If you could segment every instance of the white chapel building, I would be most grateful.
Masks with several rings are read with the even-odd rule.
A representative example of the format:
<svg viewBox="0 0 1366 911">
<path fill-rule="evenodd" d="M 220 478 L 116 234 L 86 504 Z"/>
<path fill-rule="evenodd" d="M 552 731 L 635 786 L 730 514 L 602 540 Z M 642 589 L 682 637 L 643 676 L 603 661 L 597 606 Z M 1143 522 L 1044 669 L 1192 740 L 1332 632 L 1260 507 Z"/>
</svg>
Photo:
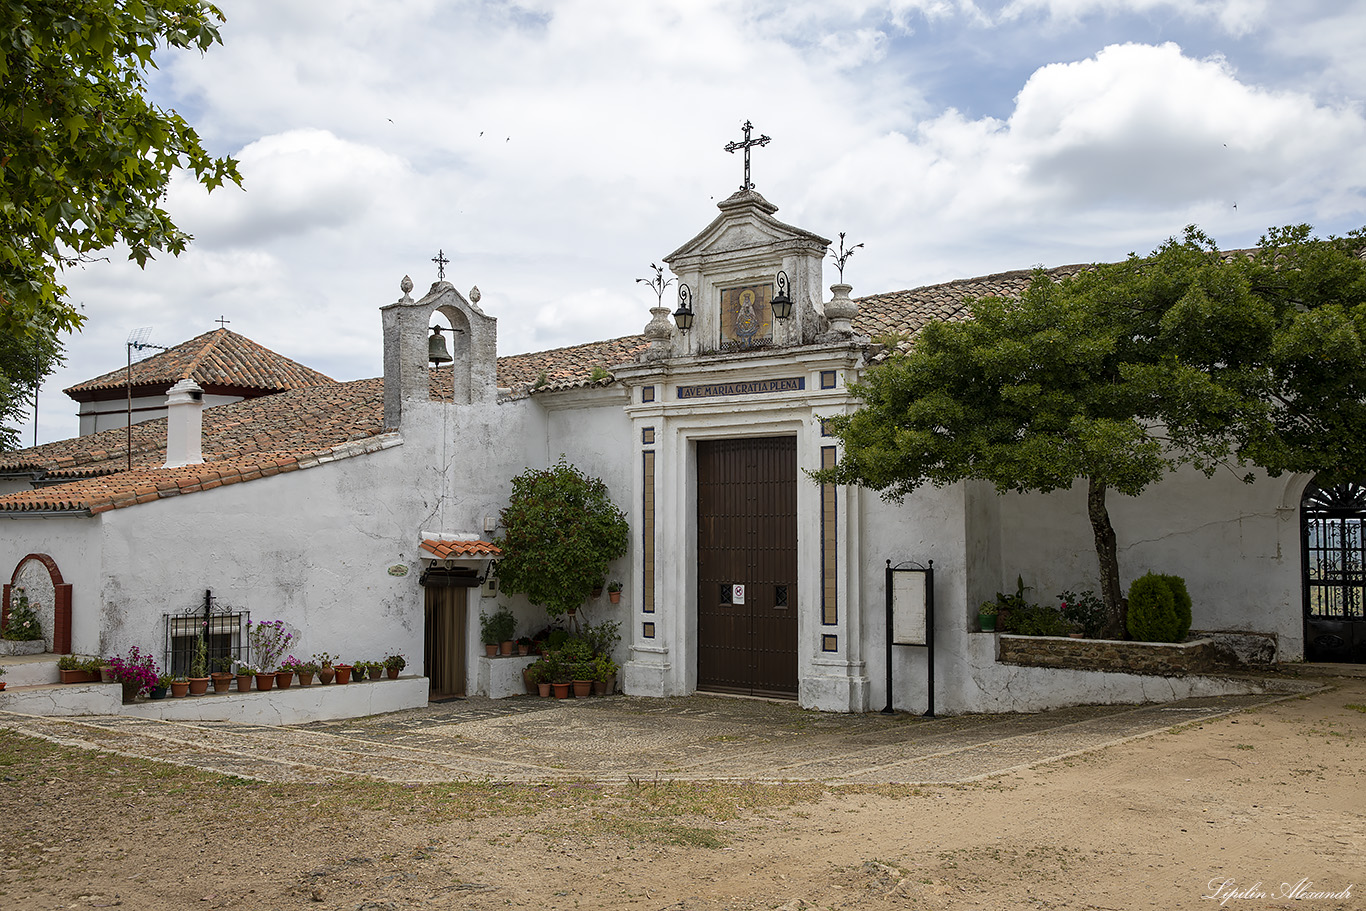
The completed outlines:
<svg viewBox="0 0 1366 911">
<path fill-rule="evenodd" d="M 510 604 L 523 635 L 547 625 L 544 612 L 488 582 L 498 518 L 516 474 L 560 459 L 604 480 L 630 521 L 631 550 L 611 572 L 625 584 L 620 604 L 590 600 L 581 616 L 621 622 L 621 690 L 636 697 L 716 692 L 784 698 L 825 711 L 1024 711 L 1085 702 L 1135 702 L 1243 690 L 1254 683 L 1205 669 L 1158 673 L 1094 662 L 1066 667 L 1012 655 L 997 634 L 977 630 L 977 605 L 1023 581 L 1037 600 L 1099 586 L 1083 489 L 1049 495 L 1001 495 L 984 483 L 923 488 L 897 506 L 866 490 L 815 484 L 807 475 L 841 455 L 821 422 L 858 406 L 848 387 L 889 353 L 876 339 L 908 338 L 929 321 L 965 318 L 969 298 L 1020 293 L 1031 273 L 1020 271 L 858 298 L 823 274 L 830 240 L 777 219 L 777 207 L 749 187 L 720 202 L 717 218 L 664 259 L 684 296 L 655 308 L 643 334 L 550 351 L 498 358 L 496 292 L 485 302 L 441 280 L 416 299 L 406 279 L 399 299 L 378 307 L 384 347 L 384 377 L 338 384 L 310 372 L 286 389 L 206 408 L 193 376 L 179 378 L 165 416 L 123 428 L 0 455 L 0 565 L 7 601 L 20 583 L 45 612 L 50 651 L 108 655 L 134 646 L 167 656 L 204 614 L 221 649 L 235 646 L 243 618 L 284 621 L 302 632 L 297 651 L 362 659 L 402 652 L 436 695 L 490 693 L 497 673 L 478 647 L 478 614 Z M 1263 478 L 1252 484 L 1190 472 L 1174 474 L 1138 498 L 1111 497 L 1124 585 L 1149 570 L 1183 575 L 1194 601 L 1195 627 L 1283 662 L 1312 657 L 1361 657 L 1361 623 L 1306 617 L 1308 476 Z M 427 359 L 432 324 L 453 330 L 452 364 L 434 369 Z M 888 587 L 906 598 L 889 623 Z M 923 631 L 925 601 L 932 602 L 932 635 Z"/>
</svg>

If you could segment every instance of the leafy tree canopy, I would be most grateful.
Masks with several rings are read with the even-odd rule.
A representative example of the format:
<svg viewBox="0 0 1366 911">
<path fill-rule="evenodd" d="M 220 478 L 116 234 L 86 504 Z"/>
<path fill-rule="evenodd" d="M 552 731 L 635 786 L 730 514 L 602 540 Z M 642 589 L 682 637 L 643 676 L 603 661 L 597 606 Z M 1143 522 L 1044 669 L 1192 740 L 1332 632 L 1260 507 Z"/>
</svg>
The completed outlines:
<svg viewBox="0 0 1366 911">
<path fill-rule="evenodd" d="M 500 513 L 505 534 L 494 542 L 503 552 L 495 570 L 504 590 L 514 594 L 523 592 L 532 603 L 543 605 L 552 618 L 578 609 L 592 590 L 603 583 L 610 563 L 627 553 L 630 531 L 624 514 L 612 501 L 607 486 L 599 479 L 587 476 L 562 458 L 547 470 L 530 469 L 513 479 L 509 504 Z"/>
<path fill-rule="evenodd" d="M 235 160 L 209 156 L 194 130 L 176 113 L 151 105 L 145 97 L 147 74 L 160 48 L 197 48 L 202 52 L 218 41 L 222 12 L 202 0 L 0 0 L 0 239 L 0 337 L 28 339 L 41 347 L 81 325 L 84 317 L 65 298 L 58 271 L 121 242 L 141 267 L 157 250 L 179 255 L 191 238 L 177 228 L 159 204 L 175 169 L 186 168 L 210 191 L 228 180 L 241 184 Z"/>
<path fill-rule="evenodd" d="M 999 491 L 1053 491 L 1084 479 L 1111 632 L 1124 628 L 1114 533 L 1105 504 L 1109 488 L 1134 496 L 1180 464 L 1190 463 L 1210 474 L 1220 464 L 1249 461 L 1274 470 L 1315 471 L 1344 464 L 1366 465 L 1366 363 L 1361 356 L 1366 330 L 1366 265 L 1357 254 L 1366 238 L 1360 231 L 1344 239 L 1314 240 L 1306 226 L 1270 231 L 1256 254 L 1224 256 L 1209 238 L 1193 228 L 1147 256 L 1090 268 L 1058 281 L 1039 271 L 1019 299 L 990 297 L 971 302 L 969 321 L 928 324 L 905 355 L 893 355 L 853 389 L 863 403 L 858 411 L 826 421 L 845 446 L 839 465 L 815 475 L 820 481 L 871 487 L 894 501 L 925 484 L 943 485 L 972 478 L 991 482 Z"/>
</svg>

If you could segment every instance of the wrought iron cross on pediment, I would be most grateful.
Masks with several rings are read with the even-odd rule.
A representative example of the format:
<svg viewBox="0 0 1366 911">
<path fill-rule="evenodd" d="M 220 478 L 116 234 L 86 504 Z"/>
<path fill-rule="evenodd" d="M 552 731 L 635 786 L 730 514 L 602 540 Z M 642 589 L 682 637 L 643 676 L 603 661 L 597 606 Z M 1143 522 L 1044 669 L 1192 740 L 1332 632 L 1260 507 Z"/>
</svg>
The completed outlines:
<svg viewBox="0 0 1366 911">
<path fill-rule="evenodd" d="M 744 156 L 744 178 L 740 188 L 742 192 L 755 188 L 751 180 L 751 170 L 750 149 L 755 146 L 763 146 L 772 140 L 765 134 L 756 139 L 751 139 L 751 133 L 753 129 L 751 122 L 747 120 L 743 125 L 744 139 L 741 143 L 733 141 L 724 146 L 725 151 L 732 153 L 738 150 L 743 150 Z"/>
</svg>

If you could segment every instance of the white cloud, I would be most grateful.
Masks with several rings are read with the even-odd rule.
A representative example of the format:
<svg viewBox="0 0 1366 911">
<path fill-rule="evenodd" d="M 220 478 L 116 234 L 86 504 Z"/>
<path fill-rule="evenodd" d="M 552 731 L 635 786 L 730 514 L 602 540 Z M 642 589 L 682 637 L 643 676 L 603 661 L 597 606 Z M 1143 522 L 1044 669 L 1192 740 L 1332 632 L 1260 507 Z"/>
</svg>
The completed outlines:
<svg viewBox="0 0 1366 911">
<path fill-rule="evenodd" d="M 1011 0 L 1000 13 L 1000 20 L 1008 22 L 1032 14 L 1043 14 L 1053 20 L 1076 25 L 1086 17 L 1131 13 L 1172 15 L 1187 19 L 1216 21 L 1224 31 L 1234 35 L 1242 35 L 1254 30 L 1264 22 L 1268 9 L 1268 0 Z"/>
<path fill-rule="evenodd" d="M 1306 220 L 1339 232 L 1365 221 L 1360 16 L 1309 14 L 1234 0 L 1020 0 L 1008 8 L 962 0 L 539 0 L 450 4 L 436 0 L 296 0 L 287 4 L 233 4 L 221 48 L 166 57 L 155 82 L 160 102 L 179 107 L 218 155 L 240 150 L 247 187 L 204 194 L 183 178 L 175 181 L 167 206 L 197 241 L 180 260 L 159 260 L 141 272 L 123 263 L 99 264 L 71 276 L 73 296 L 86 304 L 90 325 L 70 345 L 72 368 L 47 388 L 74 383 L 120 364 L 128 329 L 151 324 L 162 342 L 175 342 L 212 328 L 223 313 L 238 331 L 341 379 L 378 374 L 381 364 L 378 307 L 395 299 L 404 273 L 425 289 L 438 247 L 453 261 L 446 276 L 464 291 L 478 283 L 506 354 L 640 332 L 654 297 L 633 280 L 707 224 L 740 180 L 741 161 L 720 151 L 747 118 L 774 142 L 754 154 L 754 181 L 790 224 L 867 244 L 846 273 L 859 294 L 1042 263 L 1076 262 L 1147 249 L 1194 220 L 1227 245 L 1250 243 L 1267 225 Z M 1196 59 L 1164 44 L 1174 25 L 1227 55 Z M 47 436 L 74 433 L 71 405 L 50 411 L 66 421 Z M 1118 27 L 1148 30 L 1107 48 Z"/>
</svg>

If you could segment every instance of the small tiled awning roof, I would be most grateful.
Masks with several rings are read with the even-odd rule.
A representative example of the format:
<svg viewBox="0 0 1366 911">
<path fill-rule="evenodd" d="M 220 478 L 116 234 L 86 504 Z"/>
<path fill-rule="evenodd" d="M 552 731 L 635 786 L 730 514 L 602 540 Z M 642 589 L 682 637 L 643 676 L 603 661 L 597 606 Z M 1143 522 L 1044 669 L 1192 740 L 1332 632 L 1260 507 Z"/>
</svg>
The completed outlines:
<svg viewBox="0 0 1366 911">
<path fill-rule="evenodd" d="M 501 550 L 495 545 L 489 542 L 469 540 L 465 541 L 454 541 L 422 540 L 421 547 L 429 552 L 439 559 L 482 558 L 501 556 Z"/>
</svg>

